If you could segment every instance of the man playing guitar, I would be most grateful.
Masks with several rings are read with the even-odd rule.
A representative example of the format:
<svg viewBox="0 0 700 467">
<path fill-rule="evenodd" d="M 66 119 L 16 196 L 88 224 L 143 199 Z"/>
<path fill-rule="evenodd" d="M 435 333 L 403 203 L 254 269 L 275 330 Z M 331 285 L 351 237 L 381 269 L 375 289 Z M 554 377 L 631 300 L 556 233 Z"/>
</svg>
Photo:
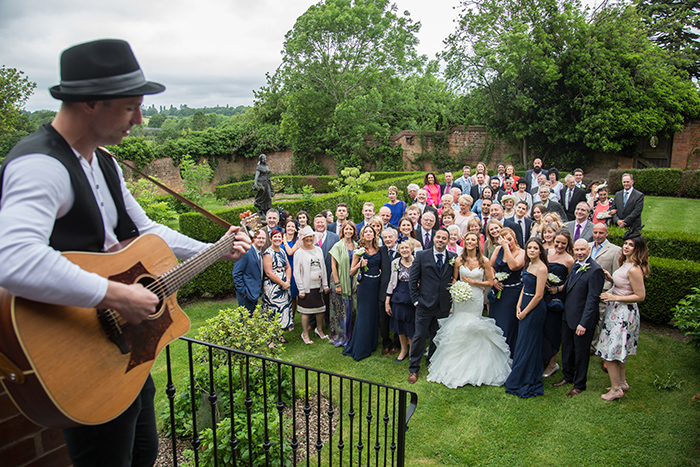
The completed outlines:
<svg viewBox="0 0 700 467">
<path fill-rule="evenodd" d="M 127 322 L 136 325 L 153 315 L 162 299 L 141 284 L 117 282 L 87 271 L 64 257 L 60 251 L 102 252 L 114 244 L 147 233 L 152 233 L 163 239 L 179 259 L 186 259 L 210 247 L 150 220 L 127 189 L 119 166 L 109 156 L 98 150 L 98 146 L 119 144 L 133 126 L 142 123 L 141 106 L 143 95 L 162 92 L 165 86 L 146 81 L 128 43 L 120 40 L 98 40 L 69 48 L 61 54 L 61 84 L 53 87 L 49 92 L 63 103 L 54 120 L 20 142 L 6 157 L 0 171 L 0 285 L 14 296 L 50 304 L 114 310 Z M 150 374 L 135 401 L 120 415 L 107 423 L 66 428 L 63 432 L 71 458 L 75 466 L 152 465 L 157 457 L 157 436 L 153 406 L 154 386 Z M 231 260 L 239 259 L 250 247 L 249 237 L 237 227 L 231 227 L 226 235 L 233 235 L 232 248 L 221 258 Z"/>
</svg>

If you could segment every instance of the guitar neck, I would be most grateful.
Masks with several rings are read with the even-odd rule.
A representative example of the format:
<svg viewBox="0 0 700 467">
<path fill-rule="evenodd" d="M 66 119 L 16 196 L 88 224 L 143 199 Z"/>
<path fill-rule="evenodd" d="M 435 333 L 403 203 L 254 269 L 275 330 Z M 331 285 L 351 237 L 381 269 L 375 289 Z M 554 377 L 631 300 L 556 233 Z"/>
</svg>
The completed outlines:
<svg viewBox="0 0 700 467">
<path fill-rule="evenodd" d="M 164 288 L 166 296 L 173 294 L 183 285 L 216 261 L 231 251 L 235 240 L 235 235 L 226 235 L 211 246 L 202 251 L 196 255 L 181 263 L 176 267 L 160 276 L 159 281 Z"/>
</svg>

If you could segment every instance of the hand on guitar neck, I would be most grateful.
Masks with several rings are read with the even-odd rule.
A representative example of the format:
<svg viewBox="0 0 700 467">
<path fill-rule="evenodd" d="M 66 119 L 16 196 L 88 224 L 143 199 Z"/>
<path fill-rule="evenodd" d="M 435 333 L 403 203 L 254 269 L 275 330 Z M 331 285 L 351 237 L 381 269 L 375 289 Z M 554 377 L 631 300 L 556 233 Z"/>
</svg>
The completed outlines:
<svg viewBox="0 0 700 467">
<path fill-rule="evenodd" d="M 131 324 L 138 324 L 156 312 L 159 301 L 158 296 L 139 283 L 129 284 L 113 281 L 109 281 L 108 290 L 103 300 L 98 304 L 97 308 L 116 310 L 122 318 Z M 250 248 L 251 241 L 244 229 L 236 226 L 231 226 L 225 235 L 235 235 L 232 251 L 221 257 L 222 260 L 234 261 L 240 259 Z"/>
</svg>

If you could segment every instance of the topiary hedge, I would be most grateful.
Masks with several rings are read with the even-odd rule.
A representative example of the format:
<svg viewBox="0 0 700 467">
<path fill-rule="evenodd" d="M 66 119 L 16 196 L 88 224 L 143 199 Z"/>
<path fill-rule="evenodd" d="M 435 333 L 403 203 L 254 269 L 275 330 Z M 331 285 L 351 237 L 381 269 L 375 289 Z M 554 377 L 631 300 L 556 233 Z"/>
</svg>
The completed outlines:
<svg viewBox="0 0 700 467">
<path fill-rule="evenodd" d="M 618 191 L 622 189 L 621 178 L 624 173 L 631 173 L 634 179 L 634 187 L 648 196 L 663 196 L 693 198 L 700 198 L 700 170 L 687 170 L 664 168 L 662 169 L 614 169 L 609 171 L 608 178 L 609 192 L 613 195 Z"/>
<path fill-rule="evenodd" d="M 254 192 L 252 191 L 253 181 L 244 181 L 246 182 L 241 182 L 217 186 L 215 189 L 215 195 L 217 199 L 228 201 L 241 200 L 255 196 Z"/>
<path fill-rule="evenodd" d="M 334 191 L 329 187 L 329 182 L 337 178 L 332 176 L 278 176 L 271 179 L 282 182 L 285 192 L 301 193 L 303 187 L 307 185 L 311 185 L 316 193 L 328 193 Z M 222 185 L 215 187 L 215 195 L 217 199 L 228 201 L 240 200 L 253 197 L 255 195 L 252 189 L 253 181 L 246 181 L 235 183 Z"/>
<path fill-rule="evenodd" d="M 683 298 L 691 292 L 692 287 L 700 287 L 700 263 L 663 258 L 650 257 L 651 275 L 645 280 L 646 292 L 646 300 L 639 305 L 642 318 L 660 324 L 668 324 L 673 317 L 673 307 Z"/>
<path fill-rule="evenodd" d="M 700 262 L 700 238 L 695 234 L 678 232 L 648 231 L 644 230 L 643 234 L 648 244 L 650 256 L 673 259 Z M 622 238 L 626 230 L 616 227 L 610 227 L 608 239 L 615 244 L 621 246 L 623 242 Z"/>
</svg>

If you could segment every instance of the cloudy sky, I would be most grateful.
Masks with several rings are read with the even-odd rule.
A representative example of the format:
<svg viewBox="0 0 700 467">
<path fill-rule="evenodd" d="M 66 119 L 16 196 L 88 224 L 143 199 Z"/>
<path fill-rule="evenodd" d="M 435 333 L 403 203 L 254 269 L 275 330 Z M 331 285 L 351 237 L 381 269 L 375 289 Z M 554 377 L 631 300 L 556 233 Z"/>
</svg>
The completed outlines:
<svg viewBox="0 0 700 467">
<path fill-rule="evenodd" d="M 26 106 L 27 110 L 58 109 L 59 103 L 50 96 L 48 88 L 59 83 L 59 54 L 68 46 L 99 38 L 119 38 L 130 41 L 147 79 L 165 84 L 168 89 L 160 95 L 146 96 L 145 105 L 165 106 L 186 104 L 191 107 L 252 105 L 253 91 L 265 84 L 265 73 L 274 71 L 281 62 L 281 51 L 285 33 L 292 29 L 295 20 L 318 0 L 123 0 L 118 2 L 99 0 L 0 0 L 0 65 L 22 69 L 38 86 Z M 419 53 L 432 57 L 443 48 L 442 40 L 453 31 L 459 0 L 394 0 L 400 12 L 408 10 L 414 20 L 421 22 Z"/>
</svg>

